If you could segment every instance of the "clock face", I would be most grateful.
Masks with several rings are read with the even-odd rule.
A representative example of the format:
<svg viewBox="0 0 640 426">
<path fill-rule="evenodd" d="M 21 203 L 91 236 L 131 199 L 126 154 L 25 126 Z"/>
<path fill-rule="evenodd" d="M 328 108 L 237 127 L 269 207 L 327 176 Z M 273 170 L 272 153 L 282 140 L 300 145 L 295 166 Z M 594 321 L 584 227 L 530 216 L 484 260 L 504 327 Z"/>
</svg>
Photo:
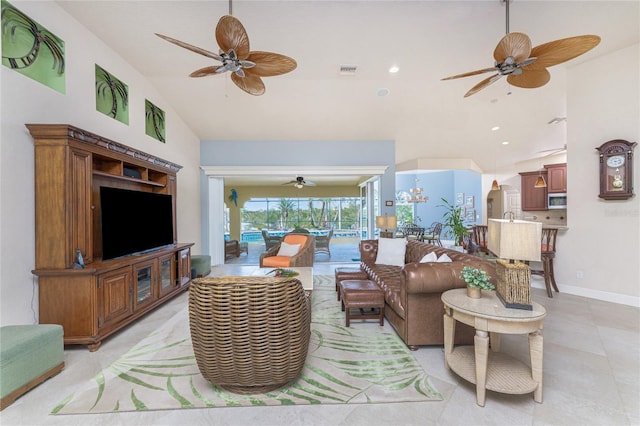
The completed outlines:
<svg viewBox="0 0 640 426">
<path fill-rule="evenodd" d="M 607 161 L 607 165 L 610 167 L 619 167 L 623 165 L 626 158 L 622 155 L 616 155 L 618 156 L 613 156 L 608 158 Z"/>
</svg>

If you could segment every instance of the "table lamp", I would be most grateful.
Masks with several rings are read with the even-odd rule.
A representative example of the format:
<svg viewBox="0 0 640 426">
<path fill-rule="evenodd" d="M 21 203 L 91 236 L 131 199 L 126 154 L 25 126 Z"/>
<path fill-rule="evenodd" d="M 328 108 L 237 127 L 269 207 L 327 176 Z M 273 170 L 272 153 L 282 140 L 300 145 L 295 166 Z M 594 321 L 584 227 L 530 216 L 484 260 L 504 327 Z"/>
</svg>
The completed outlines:
<svg viewBox="0 0 640 426">
<path fill-rule="evenodd" d="M 383 216 L 376 216 L 376 227 L 380 229 L 385 229 L 385 231 L 380 231 L 380 238 L 393 238 L 394 232 L 389 230 L 389 229 L 393 230 L 397 228 L 397 216 L 391 216 L 385 215 Z"/>
<path fill-rule="evenodd" d="M 530 285 L 531 271 L 529 266 L 521 261 L 541 261 L 541 245 L 542 223 L 518 220 L 488 219 L 488 239 L 487 246 L 489 250 L 497 256 L 496 267 L 497 280 L 496 293 L 498 297 L 507 308 L 532 310 L 530 291 Z"/>
</svg>

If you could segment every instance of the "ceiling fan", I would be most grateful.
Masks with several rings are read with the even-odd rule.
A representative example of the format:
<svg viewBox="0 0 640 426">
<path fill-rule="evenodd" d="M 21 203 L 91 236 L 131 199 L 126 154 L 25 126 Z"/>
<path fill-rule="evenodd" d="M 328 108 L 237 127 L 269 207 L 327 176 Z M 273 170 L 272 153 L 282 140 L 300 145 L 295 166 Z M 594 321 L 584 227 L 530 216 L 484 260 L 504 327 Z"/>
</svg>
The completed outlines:
<svg viewBox="0 0 640 426">
<path fill-rule="evenodd" d="M 303 177 L 302 176 L 298 176 L 295 180 L 282 184 L 283 185 L 289 185 L 293 184 L 296 188 L 300 189 L 304 187 L 305 186 L 316 186 L 316 184 L 310 181 L 305 181 Z"/>
<path fill-rule="evenodd" d="M 565 143 L 562 147 L 558 147 L 539 151 L 536 153 L 541 154 L 542 154 L 541 157 L 548 157 L 557 154 L 566 153 L 567 149 L 567 145 Z"/>
<path fill-rule="evenodd" d="M 498 0 L 506 4 L 506 34 L 499 42 L 494 51 L 495 66 L 444 78 L 441 80 L 448 80 L 471 76 L 489 72 L 497 72 L 473 87 L 463 96 L 467 97 L 476 93 L 506 75 L 508 83 L 514 86 L 524 88 L 535 88 L 540 87 L 548 83 L 550 79 L 550 74 L 547 68 L 572 59 L 585 53 L 599 44 L 601 38 L 596 35 L 585 35 L 556 40 L 532 48 L 530 39 L 526 34 L 517 32 L 509 33 L 509 4 L 511 0 Z"/>
<path fill-rule="evenodd" d="M 290 57 L 276 53 L 263 51 L 250 51 L 249 40 L 246 30 L 237 18 L 232 16 L 231 0 L 229 0 L 229 14 L 221 17 L 216 27 L 215 35 L 219 48 L 219 54 L 201 48 L 155 32 L 158 37 L 184 48 L 221 62 L 221 65 L 209 66 L 199 69 L 191 73 L 190 77 L 200 77 L 225 73 L 227 71 L 231 71 L 231 80 L 242 90 L 252 95 L 258 96 L 265 93 L 265 86 L 261 77 L 266 77 L 284 74 L 294 70 L 297 66 L 296 61 Z"/>
</svg>

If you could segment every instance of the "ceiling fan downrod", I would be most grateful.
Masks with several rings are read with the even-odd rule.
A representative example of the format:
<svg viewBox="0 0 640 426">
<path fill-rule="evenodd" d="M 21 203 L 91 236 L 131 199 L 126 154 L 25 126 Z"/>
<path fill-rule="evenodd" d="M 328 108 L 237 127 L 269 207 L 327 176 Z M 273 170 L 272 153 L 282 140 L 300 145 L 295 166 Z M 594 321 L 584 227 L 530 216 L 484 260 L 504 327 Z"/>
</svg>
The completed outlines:
<svg viewBox="0 0 640 426">
<path fill-rule="evenodd" d="M 510 0 L 499 0 L 502 2 L 506 4 L 506 34 L 509 34 L 509 6 Z"/>
</svg>

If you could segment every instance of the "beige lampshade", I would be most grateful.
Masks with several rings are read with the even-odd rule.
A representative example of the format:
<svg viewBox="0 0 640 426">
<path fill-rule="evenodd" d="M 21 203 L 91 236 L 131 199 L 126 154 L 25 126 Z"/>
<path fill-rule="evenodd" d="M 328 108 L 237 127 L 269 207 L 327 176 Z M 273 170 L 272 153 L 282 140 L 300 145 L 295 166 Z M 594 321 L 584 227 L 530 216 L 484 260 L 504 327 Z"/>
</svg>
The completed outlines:
<svg viewBox="0 0 640 426">
<path fill-rule="evenodd" d="M 376 219 L 376 227 L 380 229 L 396 229 L 397 227 L 397 217 L 395 216 L 391 216 L 386 215 L 382 216 L 377 216 Z"/>
<path fill-rule="evenodd" d="M 541 246 L 542 224 L 538 222 L 534 222 L 518 220 L 513 221 L 501 219 L 488 219 L 488 241 L 487 245 L 488 249 L 499 257 L 503 259 L 527 261 L 541 261 Z"/>
<path fill-rule="evenodd" d="M 492 183 L 491 190 L 499 190 L 500 188 L 500 187 L 496 179 L 494 179 Z"/>
</svg>

